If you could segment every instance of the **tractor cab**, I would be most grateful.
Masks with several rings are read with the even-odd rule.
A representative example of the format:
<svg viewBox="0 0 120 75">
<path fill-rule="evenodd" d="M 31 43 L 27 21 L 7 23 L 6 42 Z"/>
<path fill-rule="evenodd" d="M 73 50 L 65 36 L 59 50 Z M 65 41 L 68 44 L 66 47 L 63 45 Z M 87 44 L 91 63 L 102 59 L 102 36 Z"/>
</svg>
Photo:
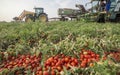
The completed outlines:
<svg viewBox="0 0 120 75">
<path fill-rule="evenodd" d="M 34 10 L 35 8 L 35 12 L 36 16 L 38 16 L 42 13 L 44 13 L 44 9 L 42 8 L 35 7 Z"/>
</svg>

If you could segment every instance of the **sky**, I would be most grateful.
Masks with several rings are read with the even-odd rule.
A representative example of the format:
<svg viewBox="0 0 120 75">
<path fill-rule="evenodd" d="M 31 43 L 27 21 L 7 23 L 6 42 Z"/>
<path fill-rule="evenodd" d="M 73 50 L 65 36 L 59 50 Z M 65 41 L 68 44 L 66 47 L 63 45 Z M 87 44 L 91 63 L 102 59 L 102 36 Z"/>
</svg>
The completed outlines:
<svg viewBox="0 0 120 75">
<path fill-rule="evenodd" d="M 0 21 L 12 21 L 12 18 L 18 16 L 22 13 L 23 10 L 33 11 L 34 13 L 34 9 L 32 8 L 37 7 L 43 7 L 45 11 L 48 15 L 49 18 L 54 17 L 58 17 L 57 12 L 58 8 L 70 8 L 77 9 L 75 6 L 75 4 L 81 4 L 86 5 L 84 4 L 88 2 L 91 0 L 0 0 Z"/>
</svg>

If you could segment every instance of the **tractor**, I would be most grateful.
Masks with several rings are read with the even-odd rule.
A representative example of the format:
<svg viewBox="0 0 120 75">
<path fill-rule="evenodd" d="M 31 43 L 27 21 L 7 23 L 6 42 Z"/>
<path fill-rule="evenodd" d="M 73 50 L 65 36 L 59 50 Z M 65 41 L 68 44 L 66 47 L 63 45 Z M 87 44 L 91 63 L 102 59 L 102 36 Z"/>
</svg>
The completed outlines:
<svg viewBox="0 0 120 75">
<path fill-rule="evenodd" d="M 47 22 L 48 20 L 48 16 L 45 12 L 44 14 L 44 9 L 43 8 L 35 7 L 34 10 L 35 8 L 35 12 L 28 11 L 24 10 L 18 17 L 14 17 L 13 20 L 18 21 L 23 21 L 24 18 L 25 20 L 25 22 L 32 22 L 30 21 L 35 22 L 37 20 L 41 22 Z"/>
</svg>

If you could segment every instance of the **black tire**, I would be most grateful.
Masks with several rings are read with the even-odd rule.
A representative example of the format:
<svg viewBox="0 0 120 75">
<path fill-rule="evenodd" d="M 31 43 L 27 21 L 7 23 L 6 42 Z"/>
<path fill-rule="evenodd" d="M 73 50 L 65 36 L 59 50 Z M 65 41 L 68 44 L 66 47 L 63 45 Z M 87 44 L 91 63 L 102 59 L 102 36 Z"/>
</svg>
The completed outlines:
<svg viewBox="0 0 120 75">
<path fill-rule="evenodd" d="M 116 23 L 116 22 L 120 23 L 120 18 L 116 18 L 114 19 L 109 19 L 110 22 Z"/>
<path fill-rule="evenodd" d="M 60 21 L 67 21 L 68 19 L 62 16 L 60 19 Z"/>
<path fill-rule="evenodd" d="M 97 19 L 97 22 L 100 23 L 105 23 L 105 14 L 100 14 Z"/>
<path fill-rule="evenodd" d="M 40 14 L 38 18 L 40 22 L 47 22 L 48 21 L 48 17 L 47 14 L 43 13 L 41 14 Z"/>
</svg>

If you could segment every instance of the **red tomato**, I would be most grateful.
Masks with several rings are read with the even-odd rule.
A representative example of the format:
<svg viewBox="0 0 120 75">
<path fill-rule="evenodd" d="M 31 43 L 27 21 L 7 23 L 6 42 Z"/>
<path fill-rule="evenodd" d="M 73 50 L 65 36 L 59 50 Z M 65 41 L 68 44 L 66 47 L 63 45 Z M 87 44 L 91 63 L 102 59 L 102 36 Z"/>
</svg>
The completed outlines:
<svg viewBox="0 0 120 75">
<path fill-rule="evenodd" d="M 74 61 L 77 65 L 78 64 L 78 60 L 76 59 L 74 59 Z"/>
<path fill-rule="evenodd" d="M 75 62 L 71 62 L 71 66 L 76 66 L 76 63 Z"/>
<path fill-rule="evenodd" d="M 90 58 L 86 61 L 88 61 L 88 63 L 92 61 L 91 60 Z"/>
<path fill-rule="evenodd" d="M 69 62 L 69 58 L 68 57 L 64 57 L 66 58 L 64 59 L 67 64 Z"/>
<path fill-rule="evenodd" d="M 84 57 L 83 53 L 82 55 L 81 53 L 80 58 L 83 59 Z"/>
<path fill-rule="evenodd" d="M 55 71 L 53 69 L 51 72 L 51 75 L 56 75 Z"/>
<path fill-rule="evenodd" d="M 52 57 L 51 57 L 46 61 L 51 62 L 53 62 L 54 58 Z"/>
<path fill-rule="evenodd" d="M 51 66 L 55 66 L 55 63 L 53 62 L 52 61 Z"/>
<path fill-rule="evenodd" d="M 62 70 L 62 66 L 57 66 L 57 70 L 60 72 Z"/>
<path fill-rule="evenodd" d="M 87 60 L 86 58 L 81 62 L 87 63 L 88 58 Z"/>
<path fill-rule="evenodd" d="M 49 75 L 49 72 L 47 71 L 43 71 L 43 75 Z"/>
<path fill-rule="evenodd" d="M 95 57 L 95 54 L 91 54 L 92 57 Z"/>
<path fill-rule="evenodd" d="M 83 68 L 87 66 L 86 65 L 85 63 L 81 63 L 80 66 L 81 67 Z"/>
<path fill-rule="evenodd" d="M 90 55 L 84 55 L 84 57 L 88 59 L 89 57 L 90 59 Z"/>
</svg>

